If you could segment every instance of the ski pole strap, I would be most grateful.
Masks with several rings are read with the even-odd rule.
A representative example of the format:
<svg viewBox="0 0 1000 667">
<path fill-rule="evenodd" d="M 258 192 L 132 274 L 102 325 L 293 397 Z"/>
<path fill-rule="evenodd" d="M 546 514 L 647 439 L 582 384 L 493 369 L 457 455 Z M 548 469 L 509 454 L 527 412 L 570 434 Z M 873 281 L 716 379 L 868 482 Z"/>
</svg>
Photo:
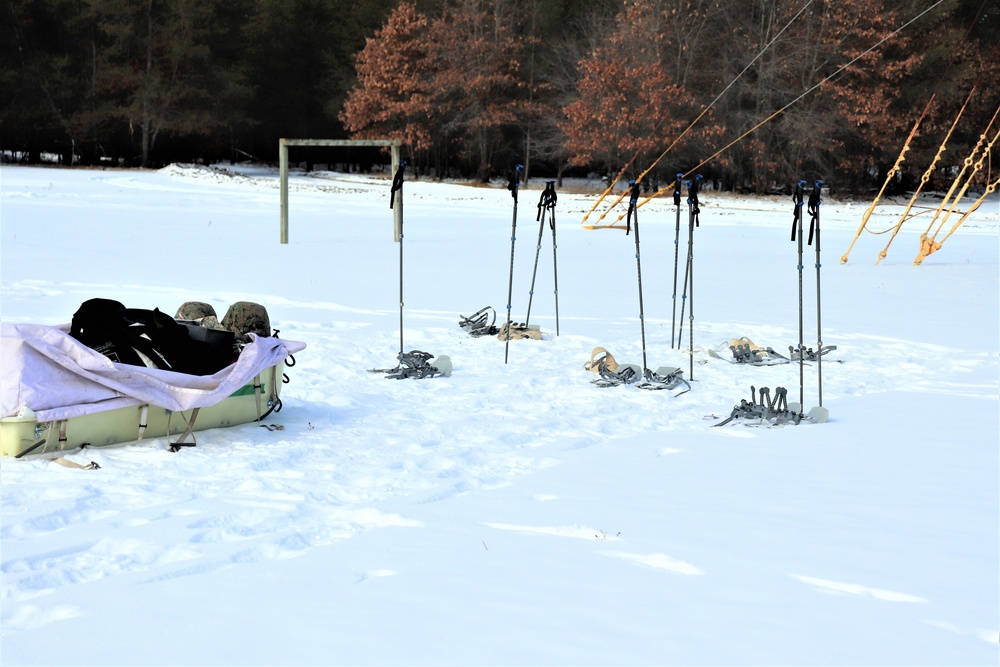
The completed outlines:
<svg viewBox="0 0 1000 667">
<path fill-rule="evenodd" d="M 819 222 L 819 207 L 821 203 L 821 192 L 822 180 L 817 180 L 809 197 L 808 204 L 808 211 L 811 217 L 808 244 L 812 245 L 814 235 L 814 231 L 818 230 Z"/>
<path fill-rule="evenodd" d="M 793 212 L 793 223 L 791 233 L 791 240 L 795 242 L 796 238 L 797 228 L 801 219 L 802 211 L 805 180 L 800 180 L 797 184 L 793 196 L 793 201 L 794 205 Z"/>
<path fill-rule="evenodd" d="M 541 193 L 538 205 L 539 209 L 539 216 L 536 221 L 540 220 L 542 211 L 546 209 L 554 209 L 557 201 L 557 195 L 554 187 L 555 185 L 555 181 L 547 181 L 546 186 Z"/>
<path fill-rule="evenodd" d="M 700 183 L 703 178 L 700 174 L 690 181 L 686 181 L 689 191 L 687 202 L 692 208 L 692 213 L 694 217 L 695 226 L 700 226 L 700 221 L 698 217 L 700 213 L 700 210 L 698 194 L 700 189 Z"/>
<path fill-rule="evenodd" d="M 821 203 L 821 188 L 823 184 L 823 180 L 817 180 L 811 193 L 808 202 L 808 211 L 814 218 L 818 216 L 819 211 L 819 207 Z"/>
<path fill-rule="evenodd" d="M 507 188 L 511 193 L 512 199 L 517 203 L 520 180 L 520 174 L 523 169 L 523 165 L 518 164 L 508 175 L 508 183 Z"/>
<path fill-rule="evenodd" d="M 400 162 L 399 166 L 394 175 L 390 191 L 390 208 L 394 208 L 394 204 L 395 194 L 397 191 L 401 191 L 404 178 L 404 173 L 407 163 L 405 160 Z"/>
<path fill-rule="evenodd" d="M 626 218 L 627 222 L 626 229 L 626 235 L 629 235 L 631 228 L 631 221 L 634 214 L 637 223 L 637 206 L 639 198 L 641 194 L 640 187 L 636 180 L 633 179 L 629 181 L 630 189 L 630 198 Z"/>
</svg>

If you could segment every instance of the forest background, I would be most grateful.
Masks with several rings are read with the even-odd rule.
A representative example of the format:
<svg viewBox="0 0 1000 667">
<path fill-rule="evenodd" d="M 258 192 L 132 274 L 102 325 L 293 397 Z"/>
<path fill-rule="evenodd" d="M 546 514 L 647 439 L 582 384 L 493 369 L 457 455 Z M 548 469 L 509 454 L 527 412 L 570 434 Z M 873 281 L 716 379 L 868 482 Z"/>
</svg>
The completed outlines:
<svg viewBox="0 0 1000 667">
<path fill-rule="evenodd" d="M 995 117 L 1000 101 L 1000 0 L 206 0 L 4 0 L 0 5 L 0 147 L 4 159 L 34 164 L 53 154 L 65 165 L 157 167 L 174 162 L 277 161 L 278 138 L 399 138 L 416 176 L 489 180 L 521 162 L 534 177 L 641 175 L 648 190 L 696 170 L 719 188 L 759 193 L 779 190 L 798 178 L 823 178 L 841 193 L 863 194 L 880 186 L 918 120 L 920 124 L 894 188 L 908 190 L 932 161 L 966 101 L 928 188 L 944 188 Z M 376 149 L 292 149 L 292 160 L 351 170 L 385 169 L 386 156 Z"/>
</svg>

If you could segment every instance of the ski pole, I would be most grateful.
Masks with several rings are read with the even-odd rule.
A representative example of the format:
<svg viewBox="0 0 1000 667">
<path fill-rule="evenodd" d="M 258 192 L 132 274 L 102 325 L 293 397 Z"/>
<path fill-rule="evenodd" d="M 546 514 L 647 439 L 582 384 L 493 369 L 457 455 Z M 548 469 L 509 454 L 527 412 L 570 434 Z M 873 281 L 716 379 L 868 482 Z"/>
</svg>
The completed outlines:
<svg viewBox="0 0 1000 667">
<path fill-rule="evenodd" d="M 675 258 L 673 280 L 672 309 L 672 328 L 671 349 L 674 349 L 674 345 L 676 328 L 676 302 L 678 275 L 679 247 L 679 237 L 681 210 L 682 173 L 677 173 L 673 198 L 676 209 L 675 240 L 674 239 L 675 251 Z M 680 345 L 679 339 L 676 346 Z"/>
<path fill-rule="evenodd" d="M 404 306 L 403 291 L 403 223 L 402 218 L 400 215 L 399 228 L 399 278 L 400 324 L 400 363 L 401 365 L 404 352 L 403 331 L 403 310 Z M 395 203 L 395 192 L 400 192 L 400 204 L 402 207 L 402 191 L 406 161 L 401 161 L 394 175 L 390 193 L 390 208 L 393 208 Z"/>
<path fill-rule="evenodd" d="M 512 231 L 511 234 L 511 255 L 509 277 L 507 308 L 507 317 L 505 343 L 505 364 L 508 363 L 509 353 L 509 344 L 511 337 L 511 310 L 513 278 L 514 258 L 516 235 L 518 192 L 521 171 L 524 166 L 519 164 L 515 168 L 508 176 L 508 183 L 507 187 L 514 201 L 513 206 Z"/>
<path fill-rule="evenodd" d="M 804 341 L 803 326 L 803 268 L 802 213 L 805 180 L 800 180 L 797 184 L 793 195 L 794 209 L 791 240 L 797 242 L 798 261 L 797 265 L 798 275 L 798 316 L 799 332 L 798 351 L 800 371 L 800 412 L 804 407 L 804 369 L 803 346 Z"/>
<path fill-rule="evenodd" d="M 637 268 L 638 290 L 643 370 L 644 379 L 648 374 L 644 321 L 644 310 L 642 289 L 640 247 L 637 205 L 640 194 L 640 185 L 634 180 L 629 180 L 631 190 L 627 221 L 627 228 L 626 235 L 630 234 L 632 217 L 635 219 L 635 253 Z"/>
<path fill-rule="evenodd" d="M 694 274 L 693 265 L 694 261 L 693 239 L 694 229 L 699 226 L 699 217 L 700 211 L 698 195 L 702 178 L 701 174 L 697 175 L 689 189 L 689 197 L 690 211 L 689 220 L 688 257 L 687 261 L 688 267 L 686 273 L 690 274 L 689 335 L 690 367 L 689 380 L 693 380 L 693 364 L 694 350 L 693 337 L 694 315 Z"/>
<path fill-rule="evenodd" d="M 525 318 L 525 326 L 528 326 L 530 319 L 530 315 L 533 298 L 535 283 L 544 227 L 545 226 L 544 213 L 540 202 L 537 219 L 540 221 L 535 258 L 529 294 L 529 299 L 526 317 Z"/>
<path fill-rule="evenodd" d="M 820 274 L 821 265 L 820 230 L 820 213 L 822 180 L 816 180 L 808 202 L 808 211 L 811 216 L 809 241 L 811 245 L 815 234 L 816 272 L 817 307 L 817 356 L 818 392 L 818 406 L 823 407 L 822 380 L 822 356 L 823 350 L 822 333 Z"/>
<path fill-rule="evenodd" d="M 538 264 L 545 222 L 545 212 L 549 205 L 550 194 L 554 197 L 554 191 L 552 188 L 554 182 L 547 182 L 546 187 L 541 193 L 537 207 L 538 211 L 536 219 L 540 223 L 534 264 L 532 278 L 529 293 L 529 300 L 527 312 L 525 320 L 525 327 L 529 324 Z"/>
<path fill-rule="evenodd" d="M 689 259 L 690 251 L 690 246 L 687 255 L 685 265 L 685 271 L 681 294 L 681 307 L 677 340 L 678 350 L 683 339 L 684 318 L 686 307 L 690 265 Z M 689 218 L 689 230 L 690 228 L 690 222 L 693 215 L 692 211 L 693 205 L 691 197 L 687 199 Z M 693 187 L 693 181 L 687 180 L 682 184 L 690 189 Z M 690 237 L 690 230 L 689 233 L 689 247 L 691 242 Z"/>
<path fill-rule="evenodd" d="M 559 333 L 558 285 L 557 258 L 556 229 L 555 220 L 555 208 L 557 200 L 557 195 L 554 187 L 556 181 L 549 181 L 546 186 L 551 190 L 547 207 L 549 210 L 550 217 L 549 221 L 552 234 L 553 248 L 554 291 L 555 305 L 556 337 Z"/>
</svg>

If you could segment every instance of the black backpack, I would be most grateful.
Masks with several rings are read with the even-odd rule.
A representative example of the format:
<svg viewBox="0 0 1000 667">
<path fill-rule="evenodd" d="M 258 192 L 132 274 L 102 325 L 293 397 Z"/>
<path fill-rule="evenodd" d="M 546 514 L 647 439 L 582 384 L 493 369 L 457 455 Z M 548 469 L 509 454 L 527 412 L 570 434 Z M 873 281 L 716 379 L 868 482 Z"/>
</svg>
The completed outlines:
<svg viewBox="0 0 1000 667">
<path fill-rule="evenodd" d="M 73 316 L 70 333 L 74 338 L 118 363 L 156 368 L 194 375 L 211 375 L 232 363 L 234 359 L 234 333 L 225 331 L 213 331 L 211 338 L 192 330 L 199 327 L 182 323 L 156 309 L 151 310 L 126 308 L 119 302 L 111 299 L 95 298 L 84 302 Z"/>
</svg>

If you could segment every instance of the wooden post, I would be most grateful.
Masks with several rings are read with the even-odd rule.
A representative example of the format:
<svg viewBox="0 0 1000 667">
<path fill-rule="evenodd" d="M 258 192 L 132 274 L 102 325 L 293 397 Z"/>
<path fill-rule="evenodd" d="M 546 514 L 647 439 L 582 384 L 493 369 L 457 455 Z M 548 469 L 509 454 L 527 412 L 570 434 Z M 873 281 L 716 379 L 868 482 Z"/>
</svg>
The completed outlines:
<svg viewBox="0 0 1000 667">
<path fill-rule="evenodd" d="M 288 244 L 288 178 L 287 174 L 288 164 L 288 151 L 286 139 L 279 139 L 279 164 L 280 186 L 280 244 Z"/>
</svg>

